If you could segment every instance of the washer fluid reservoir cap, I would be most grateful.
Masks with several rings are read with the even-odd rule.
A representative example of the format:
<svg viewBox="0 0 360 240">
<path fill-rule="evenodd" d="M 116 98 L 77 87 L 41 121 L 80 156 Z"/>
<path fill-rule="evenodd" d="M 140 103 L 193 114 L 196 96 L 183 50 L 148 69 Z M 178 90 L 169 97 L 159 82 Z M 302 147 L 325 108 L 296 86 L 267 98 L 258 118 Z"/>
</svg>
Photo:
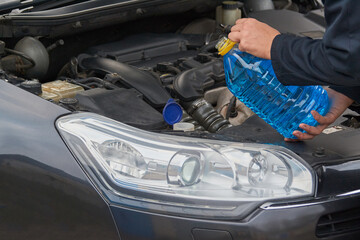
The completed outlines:
<svg viewBox="0 0 360 240">
<path fill-rule="evenodd" d="M 163 117 L 165 121 L 166 122 L 170 125 L 172 125 L 178 122 L 182 119 L 182 110 L 181 106 L 177 103 L 176 103 L 174 99 L 170 98 L 165 106 L 163 110 Z"/>
</svg>

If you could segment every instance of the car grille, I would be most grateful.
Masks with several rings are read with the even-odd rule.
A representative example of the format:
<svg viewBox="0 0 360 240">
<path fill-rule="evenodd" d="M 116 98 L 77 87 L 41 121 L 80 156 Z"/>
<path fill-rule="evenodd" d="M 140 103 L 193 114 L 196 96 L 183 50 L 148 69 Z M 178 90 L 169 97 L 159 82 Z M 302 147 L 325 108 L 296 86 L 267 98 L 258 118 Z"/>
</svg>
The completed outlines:
<svg viewBox="0 0 360 240">
<path fill-rule="evenodd" d="M 325 215 L 320 218 L 317 224 L 316 232 L 316 236 L 320 238 L 332 236 L 360 230 L 360 208 L 357 208 Z"/>
</svg>

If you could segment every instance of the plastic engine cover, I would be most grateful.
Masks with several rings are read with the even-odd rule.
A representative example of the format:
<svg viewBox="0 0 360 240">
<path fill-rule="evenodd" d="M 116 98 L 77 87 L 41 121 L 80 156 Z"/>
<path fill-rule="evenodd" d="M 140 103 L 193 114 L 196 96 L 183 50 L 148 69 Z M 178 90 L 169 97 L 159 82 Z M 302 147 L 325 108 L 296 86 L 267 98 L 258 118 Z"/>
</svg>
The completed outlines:
<svg viewBox="0 0 360 240">
<path fill-rule="evenodd" d="M 76 96 L 77 100 L 78 98 L 80 110 L 83 110 L 97 113 L 132 126 L 147 130 L 154 130 L 163 129 L 167 126 L 163 119 L 162 115 L 157 111 L 145 102 L 143 100 L 141 94 L 134 89 L 123 89 L 109 90 L 98 88 L 97 89 L 93 89 L 83 92 L 78 93 Z"/>
<path fill-rule="evenodd" d="M 175 53 L 186 51 L 188 42 L 182 35 L 174 34 L 157 34 L 150 33 L 146 34 L 142 34 L 128 37 L 121 41 L 108 43 L 92 47 L 88 51 L 89 54 L 101 57 L 110 58 L 120 62 L 129 63 L 137 62 L 152 58 Z"/>
</svg>

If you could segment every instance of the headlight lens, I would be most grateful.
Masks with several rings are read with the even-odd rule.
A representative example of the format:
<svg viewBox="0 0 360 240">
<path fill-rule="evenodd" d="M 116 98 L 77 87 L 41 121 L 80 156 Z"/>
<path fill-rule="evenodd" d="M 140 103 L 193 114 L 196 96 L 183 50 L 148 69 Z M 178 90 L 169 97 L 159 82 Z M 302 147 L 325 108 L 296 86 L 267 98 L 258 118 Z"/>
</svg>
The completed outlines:
<svg viewBox="0 0 360 240">
<path fill-rule="evenodd" d="M 140 130 L 95 114 L 87 113 L 79 113 L 60 118 L 57 122 L 57 128 L 70 148 L 102 192 L 112 204 L 119 204 L 142 209 L 202 217 L 226 218 L 243 216 L 255 207 L 271 199 L 280 199 L 309 196 L 313 195 L 315 186 L 314 175 L 311 169 L 296 155 L 287 149 L 275 146 L 256 144 L 250 144 L 190 138 L 160 134 Z"/>
</svg>

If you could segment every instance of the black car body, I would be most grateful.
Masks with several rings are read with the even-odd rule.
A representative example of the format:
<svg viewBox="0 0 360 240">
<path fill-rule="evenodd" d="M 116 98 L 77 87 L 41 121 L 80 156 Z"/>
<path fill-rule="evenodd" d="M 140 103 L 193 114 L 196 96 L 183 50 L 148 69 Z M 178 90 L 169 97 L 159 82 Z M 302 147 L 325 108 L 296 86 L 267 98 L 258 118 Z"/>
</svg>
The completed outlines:
<svg viewBox="0 0 360 240">
<path fill-rule="evenodd" d="M 215 24 L 215 9 L 222 1 L 193 0 L 171 1 L 126 1 L 104 0 L 98 1 L 26 1 L 3 3 L 0 21 L 1 80 L 0 85 L 0 239 L 207 239 L 358 239 L 360 235 L 360 136 L 357 113 L 348 110 L 323 134 L 311 141 L 292 143 L 284 142 L 283 137 L 255 115 L 235 127 L 214 110 L 219 93 L 210 94 L 225 86 L 222 61 L 214 48 L 217 39 L 227 31 Z M 177 171 L 175 160 L 192 156 L 181 163 L 200 164 L 209 151 L 206 145 L 223 156 L 227 144 L 244 153 L 257 151 L 286 158 L 285 163 L 296 162 L 307 175 L 309 193 L 285 196 L 282 192 L 266 194 L 266 186 L 258 193 L 250 187 L 243 197 L 228 199 L 226 191 L 210 190 L 208 195 L 195 187 L 206 177 L 185 180 L 171 171 Z M 274 5 L 271 1 L 250 1 L 242 7 L 242 13 L 265 22 L 285 33 L 320 38 L 326 28 L 318 1 L 295 1 L 291 6 L 281 2 Z M 151 151 L 160 158 L 165 152 L 176 151 L 165 168 L 168 183 L 173 185 L 170 189 L 158 184 L 155 178 L 147 177 L 143 165 L 116 165 L 116 159 L 113 163 L 97 161 L 95 157 L 123 153 L 123 157 L 149 163 L 144 154 Z M 183 120 L 194 123 L 197 130 L 192 132 L 173 131 L 164 121 L 161 112 L 171 96 L 185 109 Z M 46 83 L 58 80 L 83 88 L 70 96 L 46 97 L 41 91 Z M 161 180 L 162 174 L 156 172 L 161 163 L 154 160 L 151 168 Z M 109 139 L 105 150 L 96 142 L 96 138 Z M 117 176 L 109 167 L 119 168 L 128 175 Z M 221 169 L 220 173 L 228 171 L 228 167 L 216 162 Z M 128 139 L 127 144 L 116 142 L 121 136 Z M 143 145 L 144 153 L 132 148 Z M 232 186 L 233 191 L 240 191 L 243 186 Z M 48 66 L 44 71 L 39 65 Z M 21 46 L 16 44 L 25 39 Z"/>
</svg>

